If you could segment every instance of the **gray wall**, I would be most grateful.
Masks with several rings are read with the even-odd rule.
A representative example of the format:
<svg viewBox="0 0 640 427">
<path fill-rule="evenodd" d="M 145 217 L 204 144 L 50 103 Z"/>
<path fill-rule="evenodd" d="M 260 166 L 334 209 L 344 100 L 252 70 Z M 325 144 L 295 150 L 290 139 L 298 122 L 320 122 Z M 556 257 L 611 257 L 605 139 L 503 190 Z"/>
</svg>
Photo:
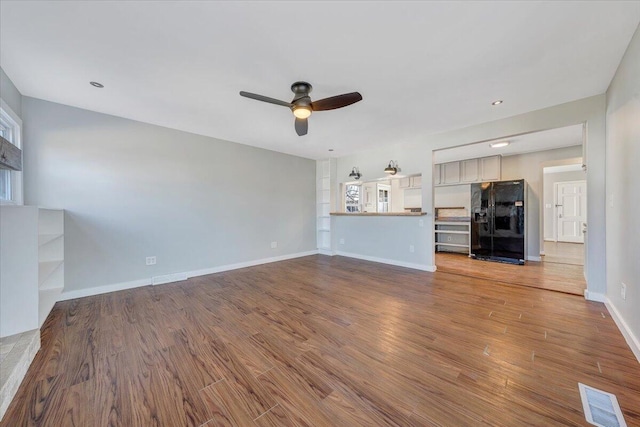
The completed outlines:
<svg viewBox="0 0 640 427">
<path fill-rule="evenodd" d="M 527 186 L 526 217 L 527 225 L 527 257 L 534 260 L 539 260 L 542 239 L 541 226 L 542 222 L 541 213 L 541 202 L 543 198 L 543 167 L 553 162 L 580 157 L 582 153 L 582 146 L 575 146 L 560 149 L 503 157 L 502 162 L 502 180 L 517 179 L 525 179 Z"/>
<path fill-rule="evenodd" d="M 556 233 L 554 225 L 554 207 L 555 203 L 554 196 L 554 184 L 560 182 L 577 181 L 586 180 L 586 172 L 579 170 L 581 171 L 574 171 L 550 173 L 545 173 L 543 177 L 543 215 L 542 217 L 544 234 L 544 240 L 556 240 Z"/>
<path fill-rule="evenodd" d="M 0 96 L 14 112 L 16 114 L 22 119 L 22 96 L 13 83 L 0 67 Z"/>
<path fill-rule="evenodd" d="M 315 161 L 187 133 L 26 97 L 23 101 L 25 147 L 25 203 L 65 209 L 65 292 L 147 279 L 153 276 L 198 270 L 315 250 Z M 157 266 L 145 266 L 146 256 L 157 256 Z M 276 250 L 269 247 L 272 241 L 279 242 Z"/>
<path fill-rule="evenodd" d="M 607 236 L 606 240 L 607 260 L 607 298 L 626 324 L 635 341 L 636 355 L 640 361 L 640 222 L 637 215 L 640 210 L 640 188 L 638 178 L 638 170 L 640 161 L 640 28 L 635 34 L 607 92 L 607 107 L 606 111 L 607 131 L 607 144 L 606 159 L 607 165 L 606 190 Z M 627 285 L 626 300 L 621 299 L 621 281 Z"/>
</svg>

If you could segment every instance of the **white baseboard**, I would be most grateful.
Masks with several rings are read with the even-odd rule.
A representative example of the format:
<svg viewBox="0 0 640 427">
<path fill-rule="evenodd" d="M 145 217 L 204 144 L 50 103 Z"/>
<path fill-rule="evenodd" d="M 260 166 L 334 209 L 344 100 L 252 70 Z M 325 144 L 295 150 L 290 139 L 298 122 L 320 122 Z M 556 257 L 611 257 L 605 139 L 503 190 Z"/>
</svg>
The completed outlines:
<svg viewBox="0 0 640 427">
<path fill-rule="evenodd" d="M 635 356 L 639 363 L 640 361 L 640 341 L 634 334 L 620 314 L 616 308 L 608 298 L 605 299 L 605 304 L 612 318 L 618 327 Z"/>
<path fill-rule="evenodd" d="M 188 272 L 186 272 L 188 277 L 193 277 L 216 273 L 259 265 L 281 261 L 318 254 L 318 250 L 311 250 L 313 251 L 302 252 L 267 258 L 233 264 Z"/>
<path fill-rule="evenodd" d="M 545 252 L 544 251 L 540 251 L 540 256 L 545 256 Z"/>
<path fill-rule="evenodd" d="M 336 253 L 334 251 L 325 249 L 318 249 L 318 253 L 323 255 L 332 256 L 336 255 Z"/>
<path fill-rule="evenodd" d="M 267 258 L 232 264 L 219 266 L 211 268 L 171 274 L 164 276 L 156 276 L 157 281 L 154 284 L 154 278 L 148 278 L 108 285 L 64 292 L 58 297 L 57 301 L 62 301 L 107 293 L 117 291 L 129 289 L 156 284 L 162 284 L 185 280 L 185 276 L 188 278 L 243 268 L 291 259 L 318 254 L 318 249 L 312 251 L 302 252 Z"/>
<path fill-rule="evenodd" d="M 585 288 L 584 295 L 585 299 L 591 301 L 600 302 L 604 303 L 606 301 L 606 297 L 604 294 L 600 293 L 590 292 L 586 289 Z"/>
<path fill-rule="evenodd" d="M 347 252 L 337 251 L 336 250 L 335 254 L 341 256 L 359 259 L 369 261 L 398 266 L 431 272 L 436 272 L 436 265 L 426 265 L 420 264 L 410 263 L 382 258 L 374 257 Z"/>
<path fill-rule="evenodd" d="M 541 262 L 542 260 L 540 256 L 528 256 L 527 255 L 526 260 L 531 261 Z"/>
<path fill-rule="evenodd" d="M 82 289 L 65 292 L 63 291 L 57 299 L 57 301 L 62 301 L 96 295 L 129 289 L 150 285 L 152 284 L 152 279 L 150 278 L 143 279 L 107 285 Z"/>
</svg>

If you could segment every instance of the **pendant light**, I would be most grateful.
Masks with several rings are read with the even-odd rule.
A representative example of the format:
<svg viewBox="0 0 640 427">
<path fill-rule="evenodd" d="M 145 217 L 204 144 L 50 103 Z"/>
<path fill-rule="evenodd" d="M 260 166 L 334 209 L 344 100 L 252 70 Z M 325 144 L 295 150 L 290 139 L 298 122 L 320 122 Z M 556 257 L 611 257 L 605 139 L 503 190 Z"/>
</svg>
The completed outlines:
<svg viewBox="0 0 640 427">
<path fill-rule="evenodd" d="M 362 176 L 360 172 L 358 167 L 353 167 L 351 172 L 349 175 L 349 177 L 354 179 L 357 180 Z"/>
<path fill-rule="evenodd" d="M 391 175 L 395 175 L 398 171 L 398 162 L 393 160 L 391 160 L 388 165 L 384 170 L 384 172 Z"/>
</svg>

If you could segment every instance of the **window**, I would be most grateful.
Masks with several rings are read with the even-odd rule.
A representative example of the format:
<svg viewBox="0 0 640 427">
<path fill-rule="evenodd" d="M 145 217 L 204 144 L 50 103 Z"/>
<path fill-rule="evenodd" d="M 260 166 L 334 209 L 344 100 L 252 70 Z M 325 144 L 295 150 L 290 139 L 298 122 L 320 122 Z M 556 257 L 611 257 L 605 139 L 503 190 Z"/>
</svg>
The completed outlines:
<svg viewBox="0 0 640 427">
<path fill-rule="evenodd" d="M 22 204 L 22 173 L 5 169 L 0 169 L 0 203 L 15 204 Z M 21 149 L 21 120 L 3 100 L 0 100 L 0 135 L 8 141 Z"/>
<path fill-rule="evenodd" d="M 345 194 L 345 212 L 360 212 L 360 185 L 347 184 Z"/>
</svg>

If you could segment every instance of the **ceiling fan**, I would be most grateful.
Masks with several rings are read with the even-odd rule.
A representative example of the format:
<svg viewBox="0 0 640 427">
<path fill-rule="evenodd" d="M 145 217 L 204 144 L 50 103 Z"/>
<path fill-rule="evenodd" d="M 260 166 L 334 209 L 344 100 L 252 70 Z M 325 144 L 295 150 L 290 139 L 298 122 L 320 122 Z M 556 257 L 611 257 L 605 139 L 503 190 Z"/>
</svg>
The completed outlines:
<svg viewBox="0 0 640 427">
<path fill-rule="evenodd" d="M 292 111 L 295 117 L 295 127 L 296 133 L 300 136 L 306 135 L 308 130 L 308 118 L 312 112 L 330 110 L 344 107 L 362 100 L 363 99 L 360 93 L 356 92 L 349 93 L 326 98 L 316 101 L 311 101 L 309 94 L 312 90 L 312 85 L 306 82 L 299 81 L 292 84 L 291 89 L 294 94 L 294 99 L 290 102 L 283 101 L 257 94 L 241 91 L 239 95 L 249 98 L 278 105 L 289 107 Z"/>
</svg>

